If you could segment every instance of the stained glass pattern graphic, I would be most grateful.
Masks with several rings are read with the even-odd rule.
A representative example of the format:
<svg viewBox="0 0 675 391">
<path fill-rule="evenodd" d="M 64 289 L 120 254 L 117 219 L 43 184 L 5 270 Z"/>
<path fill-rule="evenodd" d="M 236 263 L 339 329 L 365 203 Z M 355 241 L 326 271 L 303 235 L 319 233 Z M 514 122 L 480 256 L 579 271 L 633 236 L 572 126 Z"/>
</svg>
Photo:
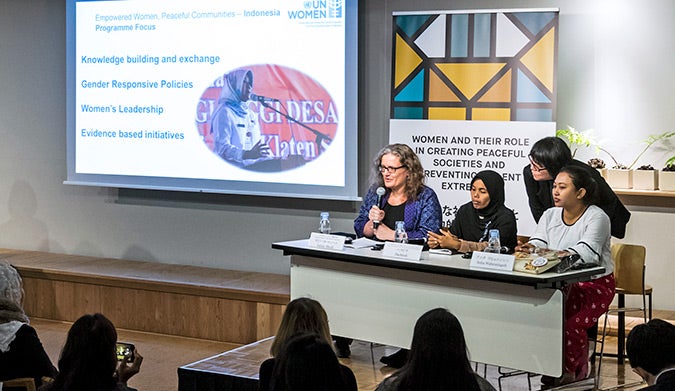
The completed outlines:
<svg viewBox="0 0 675 391">
<path fill-rule="evenodd" d="M 528 121 L 555 122 L 558 11 L 513 12 L 398 15 L 394 17 L 391 119 Z"/>
</svg>

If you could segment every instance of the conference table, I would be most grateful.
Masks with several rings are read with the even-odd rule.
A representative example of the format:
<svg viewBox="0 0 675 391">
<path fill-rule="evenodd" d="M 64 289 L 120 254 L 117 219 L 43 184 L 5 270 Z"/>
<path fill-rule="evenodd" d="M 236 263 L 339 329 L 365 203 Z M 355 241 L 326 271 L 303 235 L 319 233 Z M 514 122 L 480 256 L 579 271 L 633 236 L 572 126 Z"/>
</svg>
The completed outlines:
<svg viewBox="0 0 675 391">
<path fill-rule="evenodd" d="M 308 297 L 318 300 L 328 313 L 331 334 L 386 345 L 409 348 L 415 322 L 424 313 L 433 308 L 444 307 L 457 316 L 462 325 L 472 361 L 557 377 L 563 373 L 563 343 L 564 297 L 561 289 L 567 284 L 589 280 L 593 276 L 604 272 L 603 266 L 562 273 L 550 272 L 535 274 L 513 271 L 500 271 L 471 267 L 470 260 L 459 255 L 424 251 L 420 261 L 383 256 L 382 252 L 368 248 L 353 248 L 345 246 L 342 250 L 311 247 L 308 239 L 273 243 L 272 247 L 290 256 L 291 298 Z"/>
</svg>

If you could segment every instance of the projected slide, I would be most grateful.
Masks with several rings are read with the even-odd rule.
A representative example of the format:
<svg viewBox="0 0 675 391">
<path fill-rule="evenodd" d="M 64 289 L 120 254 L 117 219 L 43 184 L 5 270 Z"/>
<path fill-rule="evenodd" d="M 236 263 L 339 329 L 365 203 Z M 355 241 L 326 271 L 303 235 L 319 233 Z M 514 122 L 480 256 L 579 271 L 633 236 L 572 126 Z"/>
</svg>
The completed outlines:
<svg viewBox="0 0 675 391">
<path fill-rule="evenodd" d="M 74 58 L 69 58 L 69 67 L 74 65 L 74 98 L 72 118 L 74 130 L 74 177 L 91 175 L 162 178 L 332 186 L 347 187 L 346 168 L 352 166 L 348 140 L 355 140 L 355 124 L 346 130 L 346 8 L 341 0 L 324 1 L 290 0 L 167 1 L 129 0 L 125 1 L 74 1 Z"/>
</svg>

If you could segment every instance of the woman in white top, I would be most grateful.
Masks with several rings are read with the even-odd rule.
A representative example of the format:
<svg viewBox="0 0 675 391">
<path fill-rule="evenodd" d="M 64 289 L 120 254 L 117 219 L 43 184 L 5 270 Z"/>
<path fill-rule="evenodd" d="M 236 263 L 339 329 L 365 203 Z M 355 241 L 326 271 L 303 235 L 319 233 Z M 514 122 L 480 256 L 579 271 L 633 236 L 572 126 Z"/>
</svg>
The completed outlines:
<svg viewBox="0 0 675 391">
<path fill-rule="evenodd" d="M 588 378 L 588 341 L 587 330 L 596 324 L 599 316 L 605 313 L 614 296 L 615 284 L 610 246 L 610 220 L 603 210 L 592 204 L 596 194 L 597 184 L 587 172 L 575 166 L 567 166 L 562 168 L 554 180 L 552 193 L 555 206 L 545 211 L 528 243 L 520 246 L 519 251 L 529 251 L 536 247 L 560 250 L 579 255 L 579 262 L 597 264 L 605 268 L 605 273 L 595 276 L 589 281 L 571 284 L 564 287 L 565 301 L 564 373 L 560 378 L 542 377 L 542 383 L 548 386 L 556 386 Z"/>
</svg>

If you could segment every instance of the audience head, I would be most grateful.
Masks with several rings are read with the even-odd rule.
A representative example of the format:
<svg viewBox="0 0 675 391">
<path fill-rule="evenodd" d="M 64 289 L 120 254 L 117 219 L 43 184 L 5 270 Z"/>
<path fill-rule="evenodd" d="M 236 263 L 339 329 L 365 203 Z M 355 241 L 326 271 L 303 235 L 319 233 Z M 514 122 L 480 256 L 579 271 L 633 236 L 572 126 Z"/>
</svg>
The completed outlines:
<svg viewBox="0 0 675 391">
<path fill-rule="evenodd" d="M 675 368 L 675 325 L 660 319 L 652 319 L 647 323 L 634 326 L 628 335 L 626 345 L 626 349 L 630 364 L 641 376 L 651 384 L 655 376 L 665 369 L 671 368 Z"/>
<path fill-rule="evenodd" d="M 28 320 L 23 309 L 23 298 L 24 294 L 22 280 L 17 270 L 8 263 L 4 261 L 0 261 L 0 324 L 12 321 L 27 322 Z"/>
<path fill-rule="evenodd" d="M 556 191 L 563 193 L 558 195 L 561 201 L 554 204 L 557 206 L 565 206 L 558 203 L 565 203 L 569 205 L 569 202 L 576 202 L 576 200 L 586 205 L 593 204 L 596 202 L 596 198 L 598 185 L 588 172 L 579 166 L 569 165 L 561 168 L 554 181 L 554 186 L 553 191 L 555 200 Z"/>
<path fill-rule="evenodd" d="M 380 150 L 373 162 L 373 187 L 385 186 L 384 175 L 405 176 L 401 177 L 405 184 L 405 190 L 409 199 L 415 199 L 423 190 L 425 179 L 423 168 L 421 163 L 418 157 L 408 145 L 398 143 L 388 145 Z M 393 173 L 384 173 L 380 170 L 385 166 L 391 166 L 388 164 L 383 164 L 383 157 L 387 160 L 394 158 L 395 165 L 390 165 L 397 168 Z"/>
<path fill-rule="evenodd" d="M 330 344 L 326 342 L 322 336 L 315 334 L 300 334 L 290 338 L 276 359 L 273 376 L 270 389 L 274 391 L 284 390 L 289 391 L 343 391 L 347 389 L 347 385 L 337 358 Z"/>
<path fill-rule="evenodd" d="M 81 317 L 73 324 L 68 333 L 66 342 L 61 353 L 58 363 L 59 371 L 54 383 L 54 390 L 99 390 L 111 389 L 118 383 L 114 377 L 117 364 L 115 348 L 117 340 L 117 335 L 114 325 L 103 314 L 97 313 L 92 315 L 85 315 Z"/>
<path fill-rule="evenodd" d="M 504 180 L 501 175 L 494 171 L 490 170 L 484 170 L 475 175 L 471 182 L 471 192 L 474 209 L 478 209 L 486 214 L 490 214 L 495 211 L 504 204 L 505 200 Z"/>
<path fill-rule="evenodd" d="M 309 333 L 318 334 L 329 344 L 333 343 L 329 329 L 328 318 L 326 312 L 318 301 L 308 298 L 297 298 L 289 303 L 286 308 L 270 351 L 272 356 L 276 357 L 289 339 L 296 334 L 305 333 Z"/>
<path fill-rule="evenodd" d="M 444 308 L 436 308 L 425 313 L 416 321 L 408 361 L 400 371 L 401 381 L 399 390 L 430 389 L 455 389 L 470 390 L 479 388 L 469 361 L 467 347 L 461 323 L 454 315 Z"/>
<path fill-rule="evenodd" d="M 22 308 L 23 304 L 23 297 L 24 293 L 22 284 L 22 280 L 17 270 L 11 265 L 5 261 L 0 261 L 0 299 L 6 299 Z"/>
<path fill-rule="evenodd" d="M 529 157 L 531 162 L 530 167 L 536 180 L 547 180 L 554 179 L 557 175 L 562 167 L 572 161 L 572 155 L 568 146 L 565 141 L 558 137 L 546 137 L 535 142 L 530 151 Z"/>
</svg>

